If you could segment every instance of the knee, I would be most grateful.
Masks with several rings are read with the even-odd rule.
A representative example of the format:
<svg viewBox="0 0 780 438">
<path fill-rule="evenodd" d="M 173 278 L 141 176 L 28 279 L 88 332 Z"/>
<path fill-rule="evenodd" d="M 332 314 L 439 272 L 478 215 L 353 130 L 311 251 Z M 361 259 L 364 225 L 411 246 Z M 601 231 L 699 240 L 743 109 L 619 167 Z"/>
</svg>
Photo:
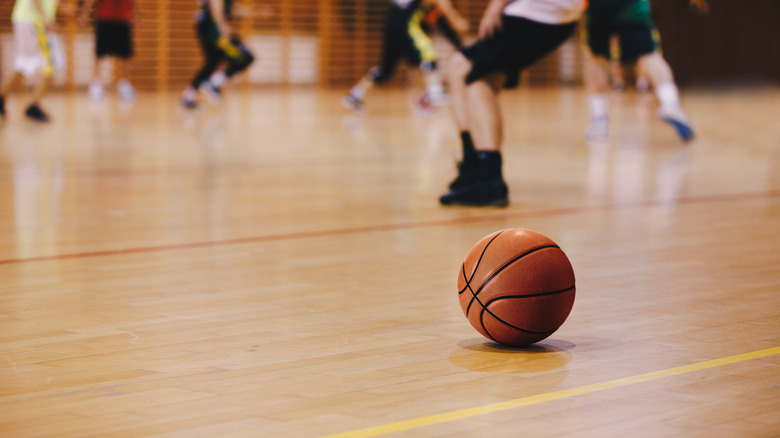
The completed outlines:
<svg viewBox="0 0 780 438">
<path fill-rule="evenodd" d="M 450 80 L 454 82 L 456 81 L 463 82 L 471 69 L 472 65 L 470 61 L 461 53 L 457 52 L 448 59 L 447 75 Z"/>
</svg>

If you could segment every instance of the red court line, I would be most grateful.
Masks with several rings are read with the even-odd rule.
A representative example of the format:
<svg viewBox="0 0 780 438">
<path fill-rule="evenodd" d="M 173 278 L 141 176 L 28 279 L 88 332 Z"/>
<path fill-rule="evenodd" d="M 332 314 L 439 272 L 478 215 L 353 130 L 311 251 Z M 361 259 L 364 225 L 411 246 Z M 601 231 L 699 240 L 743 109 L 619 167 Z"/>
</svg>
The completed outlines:
<svg viewBox="0 0 780 438">
<path fill-rule="evenodd" d="M 16 264 L 43 261 L 61 260 L 154 252 L 184 249 L 226 246 L 239 244 L 301 239 L 397 230 L 469 224 L 533 217 L 557 216 L 590 212 L 677 205 L 682 204 L 711 203 L 775 198 L 780 196 L 780 190 L 686 197 L 667 201 L 648 201 L 632 203 L 610 204 L 518 212 L 514 213 L 508 212 L 472 217 L 463 217 L 448 219 L 347 228 L 260 236 L 221 240 L 110 250 L 0 260 L 0 265 Z"/>
</svg>

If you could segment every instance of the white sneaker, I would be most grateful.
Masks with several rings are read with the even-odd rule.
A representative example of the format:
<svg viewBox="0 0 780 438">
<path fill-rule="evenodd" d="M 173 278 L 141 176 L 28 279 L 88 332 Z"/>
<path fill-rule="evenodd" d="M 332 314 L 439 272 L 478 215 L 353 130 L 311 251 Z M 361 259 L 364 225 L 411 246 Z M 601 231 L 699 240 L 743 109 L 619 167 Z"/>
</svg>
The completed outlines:
<svg viewBox="0 0 780 438">
<path fill-rule="evenodd" d="M 675 129 L 678 135 L 684 142 L 688 142 L 694 138 L 694 133 L 690 125 L 690 123 L 687 117 L 680 107 L 675 107 L 667 108 L 661 107 L 658 112 L 658 115 L 661 120 L 673 126 Z"/>
<path fill-rule="evenodd" d="M 429 92 L 427 93 L 431 104 L 434 106 L 440 106 L 449 105 L 451 102 L 451 98 L 449 94 L 440 92 L 433 93 Z"/>
<path fill-rule="evenodd" d="M 199 87 L 199 90 L 210 104 L 214 105 L 218 105 L 222 103 L 222 98 L 220 89 L 216 87 L 208 81 L 207 81 Z"/>
<path fill-rule="evenodd" d="M 96 79 L 91 81 L 88 87 L 88 94 L 91 100 L 96 102 L 102 100 L 105 94 L 105 91 L 102 84 L 99 80 Z"/>
<path fill-rule="evenodd" d="M 119 96 L 122 100 L 128 101 L 136 99 L 137 93 L 133 86 L 125 79 L 121 79 L 117 85 L 117 92 Z"/>
</svg>

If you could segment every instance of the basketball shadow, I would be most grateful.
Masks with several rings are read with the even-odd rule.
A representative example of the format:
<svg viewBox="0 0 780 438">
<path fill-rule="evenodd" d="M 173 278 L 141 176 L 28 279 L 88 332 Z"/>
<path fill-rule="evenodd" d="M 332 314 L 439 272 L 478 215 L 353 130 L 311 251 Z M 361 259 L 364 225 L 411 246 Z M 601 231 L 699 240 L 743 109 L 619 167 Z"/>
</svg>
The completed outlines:
<svg viewBox="0 0 780 438">
<path fill-rule="evenodd" d="M 568 350 L 574 348 L 575 344 L 565 341 L 553 339 L 549 339 L 525 348 L 515 348 L 488 341 L 483 338 L 468 339 L 458 343 L 459 349 L 450 354 L 449 361 L 458 367 L 473 371 L 496 373 L 508 373 L 528 375 L 534 375 L 545 374 L 565 366 L 571 360 L 571 355 Z"/>
</svg>

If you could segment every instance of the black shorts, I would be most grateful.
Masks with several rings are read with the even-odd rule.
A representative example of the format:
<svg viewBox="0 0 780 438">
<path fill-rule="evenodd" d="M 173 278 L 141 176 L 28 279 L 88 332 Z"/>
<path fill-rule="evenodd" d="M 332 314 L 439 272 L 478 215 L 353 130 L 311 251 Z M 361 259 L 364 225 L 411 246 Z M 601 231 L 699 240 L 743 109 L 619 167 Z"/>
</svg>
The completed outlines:
<svg viewBox="0 0 780 438">
<path fill-rule="evenodd" d="M 599 57 L 610 58 L 610 38 L 617 34 L 619 41 L 621 63 L 633 63 L 640 57 L 654 52 L 659 45 L 654 37 L 654 28 L 650 13 L 650 5 L 648 0 L 592 0 L 585 16 L 585 31 L 584 39 L 587 43 L 591 53 Z"/>
<path fill-rule="evenodd" d="M 496 72 L 503 72 L 507 77 L 503 88 L 513 88 L 518 85 L 520 72 L 524 69 L 532 65 L 556 49 L 575 33 L 577 22 L 562 24 L 545 24 L 519 17 L 504 15 L 502 19 L 502 29 L 491 38 L 479 41 L 461 51 L 472 63 L 472 67 L 466 78 L 466 83 L 469 84 L 488 74 Z"/>
<path fill-rule="evenodd" d="M 132 36 L 132 27 L 129 23 L 116 21 L 96 21 L 96 33 L 95 52 L 97 57 L 113 56 L 126 59 L 132 57 L 133 53 Z"/>
</svg>

